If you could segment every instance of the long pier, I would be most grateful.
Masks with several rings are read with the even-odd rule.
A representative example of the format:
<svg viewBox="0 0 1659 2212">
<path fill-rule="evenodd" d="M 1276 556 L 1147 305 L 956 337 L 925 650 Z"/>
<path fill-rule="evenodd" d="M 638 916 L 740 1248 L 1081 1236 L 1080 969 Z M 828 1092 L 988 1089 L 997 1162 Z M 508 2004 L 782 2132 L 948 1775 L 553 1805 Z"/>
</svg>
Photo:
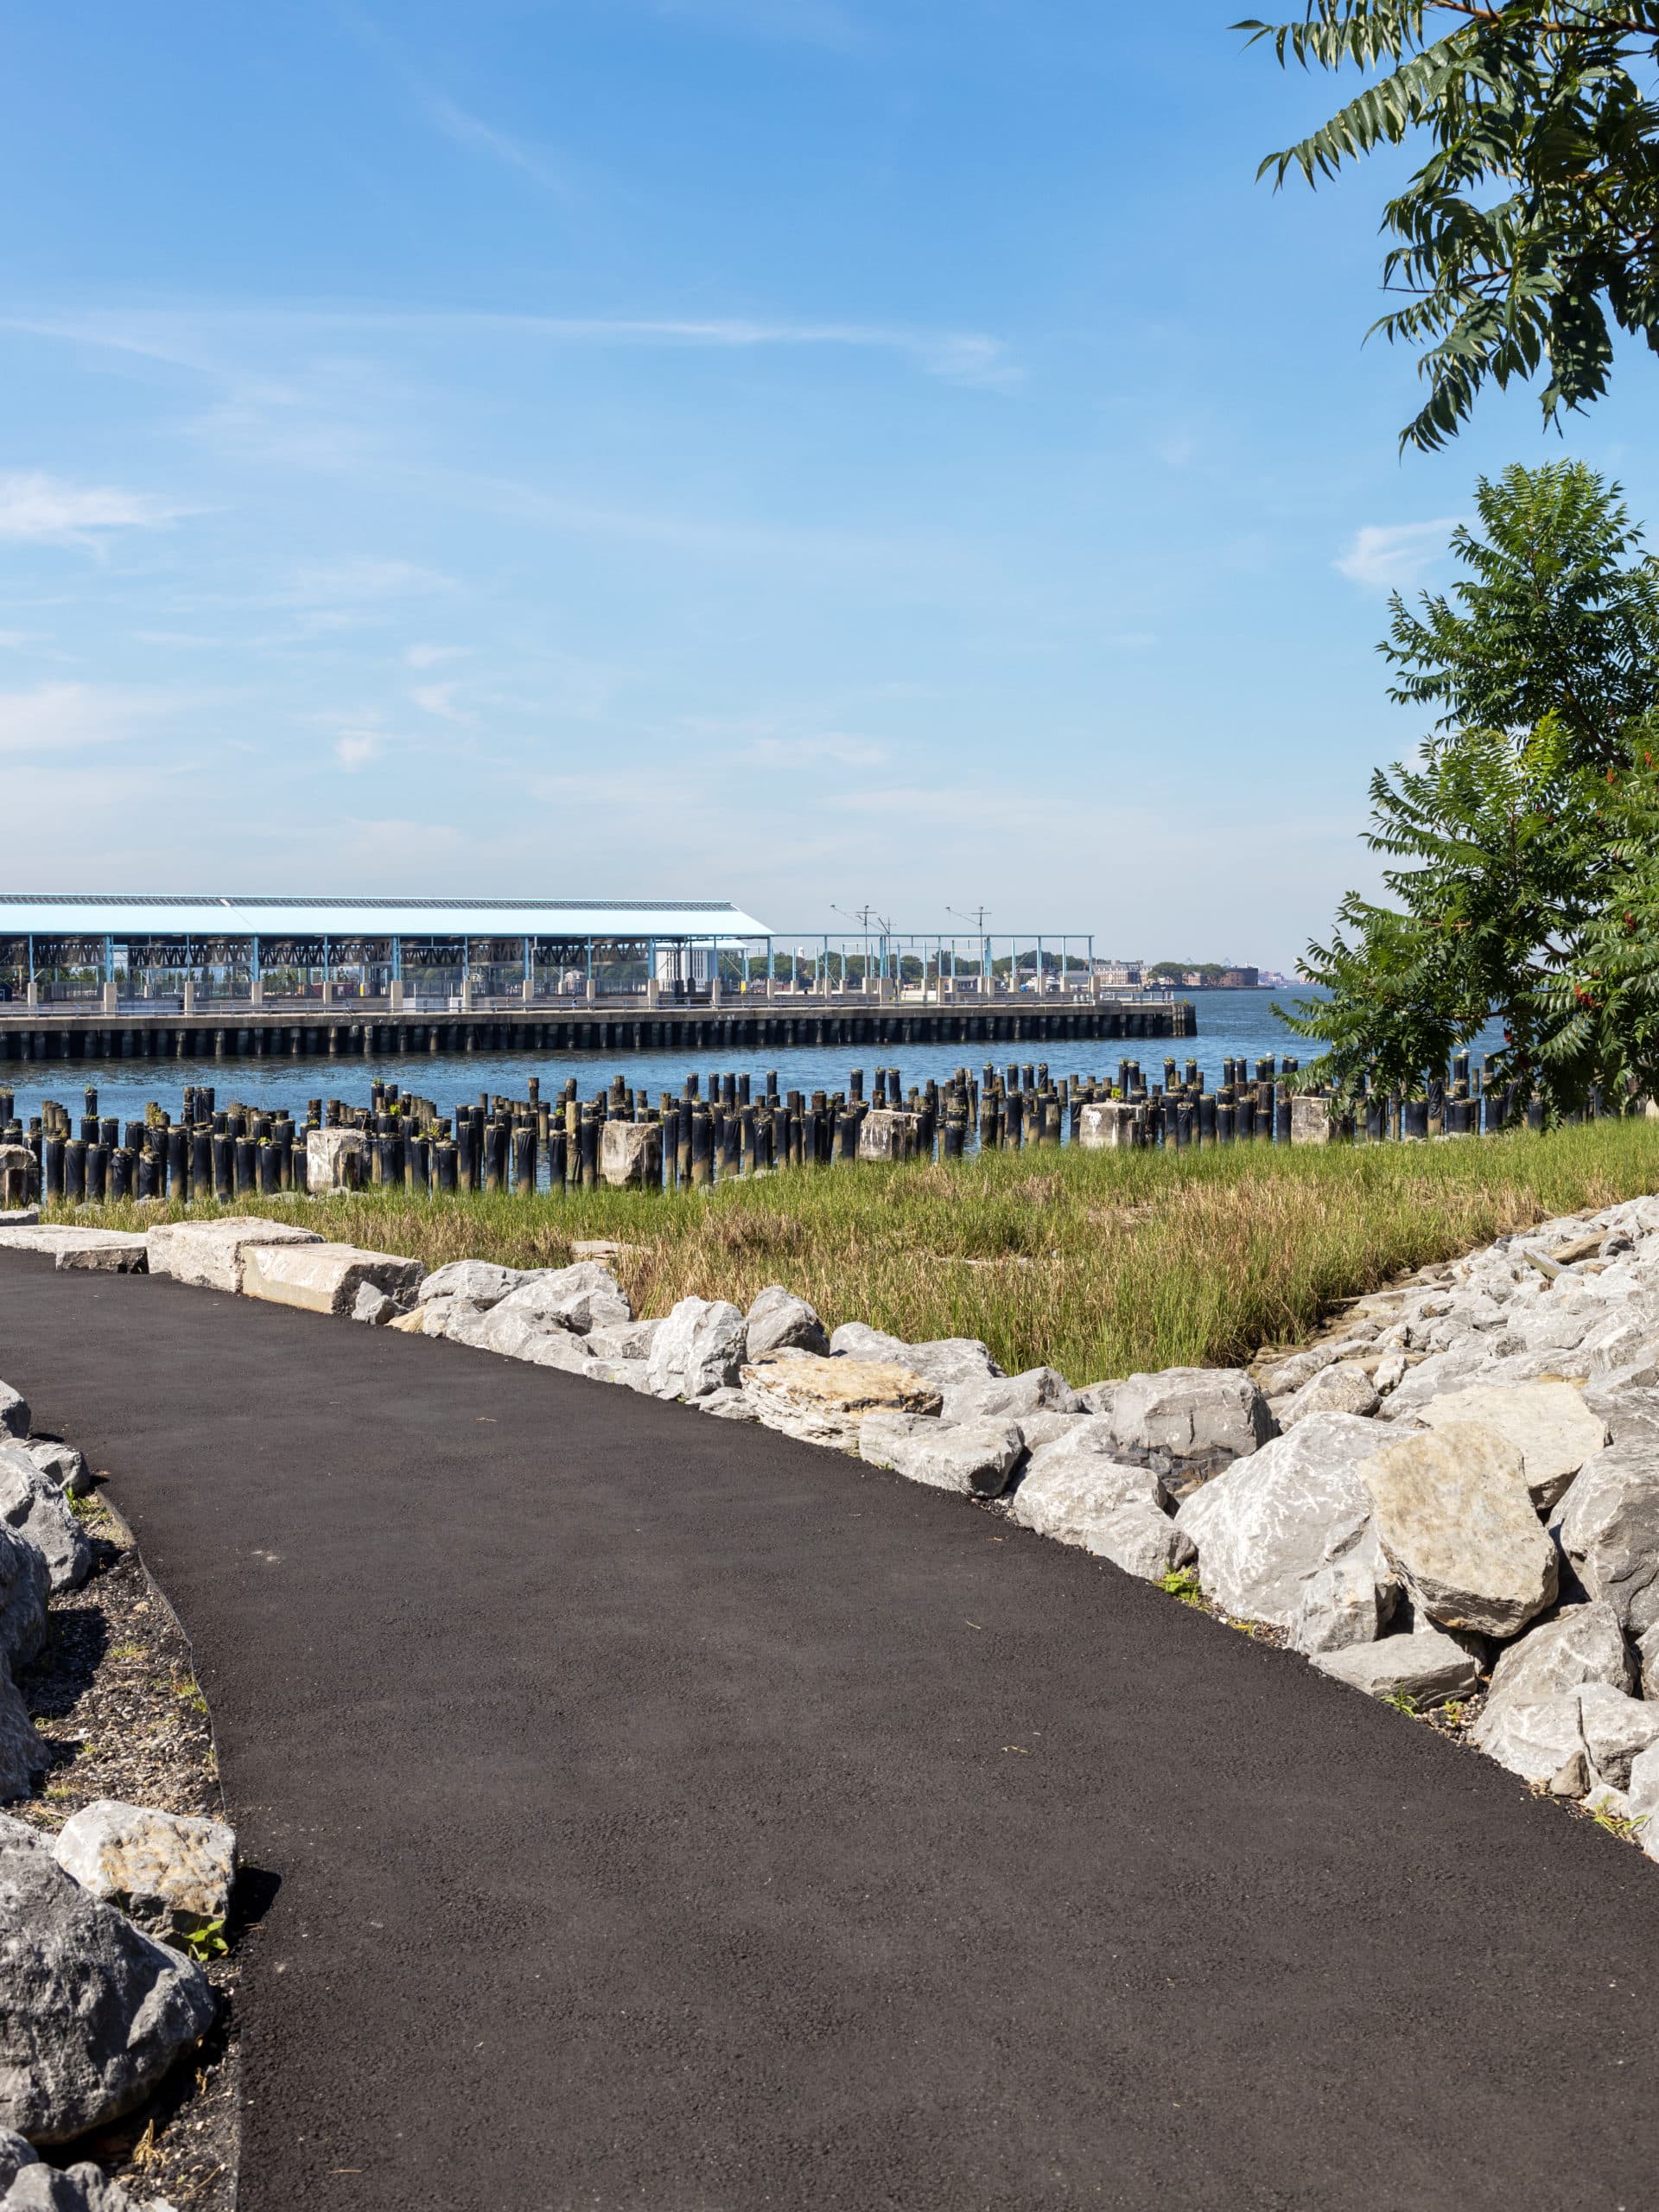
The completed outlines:
<svg viewBox="0 0 1659 2212">
<path fill-rule="evenodd" d="M 670 1006 L 579 1002 L 568 1009 L 543 1005 L 434 1014 L 363 1003 L 283 1007 L 259 1004 L 147 1012 L 85 1003 L 70 1008 L 0 1003 L 0 1062 L 39 1062 L 317 1057 L 664 1050 L 684 1054 L 804 1047 L 900 1046 L 912 1044 L 1051 1046 L 1095 1039 L 1175 1040 L 1197 1035 L 1196 1013 L 1190 1001 L 1086 1000 L 886 1002 L 849 995 L 789 1001 L 756 998 Z"/>
</svg>

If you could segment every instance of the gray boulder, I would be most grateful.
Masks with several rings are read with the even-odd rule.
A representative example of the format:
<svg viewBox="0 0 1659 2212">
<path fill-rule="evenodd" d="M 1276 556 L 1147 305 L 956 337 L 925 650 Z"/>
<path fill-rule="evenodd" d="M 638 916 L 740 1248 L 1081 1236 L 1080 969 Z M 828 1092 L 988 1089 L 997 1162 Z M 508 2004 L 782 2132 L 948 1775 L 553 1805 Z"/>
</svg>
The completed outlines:
<svg viewBox="0 0 1659 2212">
<path fill-rule="evenodd" d="M 0 1655 L 16 1667 L 26 1665 L 38 1655 L 45 1639 L 48 1598 L 51 1584 L 47 1562 L 38 1546 L 0 1524 Z"/>
<path fill-rule="evenodd" d="M 660 1320 L 646 1319 L 621 1323 L 598 1325 L 588 1331 L 585 1341 L 594 1357 L 614 1363 L 646 1363 L 657 1335 L 663 1325 Z"/>
<path fill-rule="evenodd" d="M 1580 1689 L 1573 1688 L 1537 1700 L 1504 1701 L 1494 1711 L 1482 1711 L 1471 1732 L 1471 1741 L 1484 1753 L 1533 1785 L 1554 1789 L 1558 1795 L 1582 1795 L 1592 1781 L 1580 1717 Z"/>
<path fill-rule="evenodd" d="M 400 1309 L 391 1296 L 372 1283 L 364 1282 L 357 1289 L 349 1317 L 357 1323 L 372 1326 L 385 1326 L 397 1318 Z"/>
<path fill-rule="evenodd" d="M 941 1421 L 949 1423 L 978 1417 L 984 1410 L 990 1385 L 1004 1381 L 1004 1372 L 992 1357 L 987 1345 L 976 1339 L 945 1338 L 900 1347 L 899 1362 L 938 1390 L 942 1400 Z"/>
<path fill-rule="evenodd" d="M 1071 1390 L 1062 1375 L 1048 1366 L 1040 1366 L 1010 1377 L 989 1382 L 979 1397 L 977 1410 L 981 1417 L 1006 1416 L 1024 1422 L 1027 1416 L 1045 1413 L 1076 1414 L 1083 1411 L 1077 1394 Z"/>
<path fill-rule="evenodd" d="M 568 1268 L 538 1272 L 511 1290 L 493 1310 L 512 1313 L 516 1317 L 585 1335 L 595 1325 L 624 1324 L 633 1319 L 631 1303 L 606 1268 L 595 1262 L 580 1262 Z"/>
<path fill-rule="evenodd" d="M 1608 1601 L 1627 1634 L 1639 1641 L 1659 1619 L 1659 1457 L 1645 1445 L 1615 1444 L 1586 1461 L 1551 1522 L 1561 1549 L 1588 1595 Z"/>
<path fill-rule="evenodd" d="M 542 1365 L 579 1375 L 588 1375 L 595 1364 L 586 1339 L 561 1325 L 510 1310 L 505 1302 L 483 1310 L 456 1300 L 443 1317 L 443 1332 L 448 1339 L 528 1363 Z"/>
<path fill-rule="evenodd" d="M 481 1308 L 492 1307 L 527 1281 L 534 1271 L 518 1270 L 472 1259 L 451 1262 L 424 1276 L 416 1294 L 417 1302 L 423 1306 L 440 1300 L 458 1299 Z"/>
<path fill-rule="evenodd" d="M 1114 1451 L 1109 1421 L 1082 1410 L 1076 1413 L 1038 1411 L 1020 1414 L 1018 1418 L 1028 1452 L 1033 1452 L 1072 1433 L 1092 1433 L 1099 1439 L 1101 1449 L 1109 1455 Z"/>
<path fill-rule="evenodd" d="M 1635 1672 L 1624 1632 L 1614 1608 L 1604 1602 L 1569 1607 L 1552 1620 L 1540 1623 L 1502 1652 L 1492 1670 L 1485 1712 L 1508 1700 L 1533 1701 L 1598 1681 L 1627 1693 L 1635 1688 Z"/>
<path fill-rule="evenodd" d="M 1114 1412 L 1117 1393 L 1122 1387 L 1121 1379 L 1109 1379 L 1091 1384 L 1076 1393 L 1080 1410 L 1091 1415 L 1109 1421 Z"/>
<path fill-rule="evenodd" d="M 61 2170 L 38 2161 L 22 2164 L 0 2202 L 4 2212 L 172 2212 L 172 2208 L 158 2198 L 139 2200 L 90 2160 Z M 22 2139 L 13 2136 L 3 2139 L 21 2143 Z"/>
<path fill-rule="evenodd" d="M 809 1302 L 776 1284 L 762 1290 L 752 1304 L 747 1317 L 747 1357 L 753 1360 L 770 1351 L 792 1348 L 827 1357 L 831 1350 L 830 1340 L 817 1313 Z"/>
<path fill-rule="evenodd" d="M 1168 1495 L 1156 1473 L 1110 1458 L 1109 1439 L 1079 1430 L 1034 1452 L 1007 1506 L 1009 1518 L 1037 1533 L 1084 1549 L 1144 1579 L 1156 1580 L 1192 1557 L 1192 1541 L 1164 1510 Z M 1105 1424 L 1091 1421 L 1086 1427 L 1098 1432 Z"/>
<path fill-rule="evenodd" d="M 1289 1648 L 1310 1656 L 1372 1643 L 1381 1636 L 1396 1605 L 1396 1585 L 1378 1579 L 1376 1550 L 1372 1539 L 1351 1554 L 1330 1560 L 1306 1581 L 1290 1627 Z"/>
<path fill-rule="evenodd" d="M 857 1322 L 842 1324 L 832 1333 L 830 1339 L 830 1355 L 863 1362 L 909 1364 L 910 1345 L 893 1336 Z"/>
<path fill-rule="evenodd" d="M 1659 1707 L 1630 1696 L 1611 1684 L 1594 1682 L 1585 1685 L 1580 1692 L 1580 1726 L 1594 1778 L 1621 1790 L 1629 1785 L 1634 1759 L 1659 1739 Z"/>
<path fill-rule="evenodd" d="M 1360 1644 L 1311 1654 L 1310 1663 L 1328 1675 L 1376 1698 L 1403 1694 L 1420 1705 L 1432 1705 L 1471 1694 L 1478 1683 L 1478 1668 L 1474 1659 L 1453 1639 L 1430 1628 Z"/>
<path fill-rule="evenodd" d="M 0 1381 L 0 1435 L 25 1440 L 29 1434 L 30 1408 L 22 1395 L 8 1384 Z"/>
<path fill-rule="evenodd" d="M 1377 1599 L 1378 1617 L 1386 1615 L 1395 1580 L 1372 1532 L 1373 1501 L 1357 1470 L 1376 1452 L 1379 1433 L 1375 1424 L 1354 1416 L 1319 1414 L 1238 1461 L 1183 1502 L 1176 1522 L 1198 1547 L 1199 1582 L 1205 1596 L 1230 1615 L 1290 1628 L 1297 1619 L 1307 1586 L 1332 1561 L 1348 1557 L 1389 1598 Z"/>
<path fill-rule="evenodd" d="M 41 1472 L 31 1454 L 22 1446 L 0 1445 L 0 1522 L 38 1548 L 46 1560 L 51 1588 L 55 1591 L 78 1586 L 91 1571 L 91 1546 L 60 1489 Z"/>
<path fill-rule="evenodd" d="M 931 1415 L 874 1410 L 868 1414 L 859 1427 L 859 1452 L 863 1461 L 933 1487 L 988 1497 L 1000 1496 L 1025 1450 L 1021 1432 L 1014 1423 L 997 1419 L 976 1419 L 949 1426 Z"/>
<path fill-rule="evenodd" d="M 145 2100 L 181 2052 L 194 2046 L 211 2024 L 215 2005 L 211 1986 L 197 1965 L 143 1936 L 119 1910 L 91 1896 L 57 1866 L 46 1839 L 18 1821 L 0 1815 L 0 1957 L 4 1960 L 6 2002 L 0 2008 L 0 2123 L 38 2144 L 63 2142 L 121 2116 Z"/>
<path fill-rule="evenodd" d="M 1659 1702 L 1659 1624 L 1643 1634 L 1637 1642 L 1639 1692 L 1643 1697 Z"/>
<path fill-rule="evenodd" d="M 1365 1417 L 1375 1412 L 1380 1402 L 1372 1377 L 1364 1367 L 1354 1362 L 1344 1361 L 1324 1366 L 1276 1410 L 1281 1430 L 1287 1430 L 1314 1414 L 1329 1413 Z"/>
<path fill-rule="evenodd" d="M 1173 1461 L 1202 1466 L 1218 1466 L 1255 1452 L 1274 1435 L 1274 1420 L 1260 1391 L 1244 1370 L 1174 1367 L 1154 1374 L 1133 1374 L 1117 1387 L 1110 1414 L 1116 1440 L 1126 1451 L 1166 1452 Z"/>
<path fill-rule="evenodd" d="M 227 1917 L 236 1870 L 236 1836 L 224 1822 L 100 1799 L 84 1807 L 66 1823 L 52 1845 L 55 1861 L 90 1894 L 119 1906 L 137 1925 L 156 1935 L 194 1932 Z"/>
<path fill-rule="evenodd" d="M 678 1301 L 653 1338 L 647 1364 L 647 1383 L 652 1394 L 660 1398 L 694 1401 L 720 1389 L 734 1387 L 739 1382 L 746 1355 L 746 1326 L 744 1314 L 729 1302 L 690 1298 Z"/>
<path fill-rule="evenodd" d="M 50 1755 L 31 1723 L 23 1699 L 14 1683 L 8 1662 L 0 1657 L 0 1802 L 10 1802 L 30 1796 L 35 1777 L 48 1767 Z"/>
<path fill-rule="evenodd" d="M 68 1496 L 83 1496 L 90 1493 L 93 1483 L 85 1459 L 79 1451 L 61 1442 L 35 1440 L 23 1446 L 42 1474 Z"/>
<path fill-rule="evenodd" d="M 1376 1529 L 1385 1553 L 1421 1610 L 1440 1626 L 1508 1638 L 1554 1602 L 1557 1589 L 1557 1558 L 1529 1495 L 1520 1452 L 1483 1425 L 1455 1424 L 1395 1436 L 1363 1465 L 1361 1475 L 1375 1502 Z"/>
</svg>

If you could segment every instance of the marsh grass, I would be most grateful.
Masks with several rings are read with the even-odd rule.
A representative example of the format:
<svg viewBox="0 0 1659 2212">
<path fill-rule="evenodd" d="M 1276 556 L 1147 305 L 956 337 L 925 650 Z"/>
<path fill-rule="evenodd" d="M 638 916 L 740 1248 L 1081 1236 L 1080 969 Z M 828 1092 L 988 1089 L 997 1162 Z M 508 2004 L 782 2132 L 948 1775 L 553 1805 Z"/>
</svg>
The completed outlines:
<svg viewBox="0 0 1659 2212">
<path fill-rule="evenodd" d="M 613 1238 L 632 1248 L 614 1265 L 641 1314 L 659 1314 L 688 1294 L 748 1303 L 765 1285 L 779 1281 L 811 1300 L 829 1324 L 862 1319 L 911 1341 L 953 1335 L 982 1338 L 1009 1371 L 1049 1363 L 1074 1382 L 1180 1363 L 1239 1363 L 1266 1345 L 1298 1341 L 1338 1301 L 1549 1217 L 1605 1205 L 1659 1187 L 1659 1126 L 1634 1119 L 1494 1140 L 1290 1150 L 1246 1146 L 1195 1153 L 1001 1152 L 955 1163 L 806 1170 L 674 1194 L 602 1191 L 435 1199 L 394 1191 L 239 1202 L 224 1210 L 301 1222 L 329 1237 L 417 1257 L 429 1268 L 466 1256 L 527 1267 L 565 1264 L 574 1239 Z M 181 1216 L 181 1206 L 79 1208 L 73 1218 L 126 1228 Z"/>
</svg>

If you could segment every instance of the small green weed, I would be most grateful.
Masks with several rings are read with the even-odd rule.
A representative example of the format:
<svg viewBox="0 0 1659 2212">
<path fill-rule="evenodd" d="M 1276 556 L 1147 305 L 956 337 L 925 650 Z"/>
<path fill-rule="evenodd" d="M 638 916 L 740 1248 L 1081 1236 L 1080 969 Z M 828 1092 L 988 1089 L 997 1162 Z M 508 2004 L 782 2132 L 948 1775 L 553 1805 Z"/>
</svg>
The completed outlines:
<svg viewBox="0 0 1659 2212">
<path fill-rule="evenodd" d="M 226 1921 L 221 1918 L 204 1923 L 200 1928 L 179 1932 L 174 1939 L 175 1943 L 200 1963 L 207 1963 L 226 1955 L 231 1947 L 225 1933 Z"/>
<path fill-rule="evenodd" d="M 208 1712 L 207 1700 L 193 1675 L 186 1675 L 175 1679 L 173 1693 L 180 1702 L 205 1716 Z"/>
<path fill-rule="evenodd" d="M 1203 1603 L 1199 1579 L 1197 1571 L 1190 1567 L 1170 1570 L 1159 1579 L 1157 1586 L 1162 1592 L 1176 1598 L 1185 1604 L 1198 1606 Z"/>
<path fill-rule="evenodd" d="M 144 1648 L 142 1644 L 132 1642 L 124 1642 L 111 1647 L 106 1656 L 111 1662 L 129 1661 L 142 1658 L 144 1655 Z"/>
<path fill-rule="evenodd" d="M 1623 1841 L 1635 1841 L 1650 1817 L 1647 1815 L 1622 1815 L 1605 1807 L 1589 1808 L 1591 1819 L 1604 1831 Z"/>
<path fill-rule="evenodd" d="M 1414 1716 L 1419 1711 L 1417 1701 L 1407 1690 L 1400 1689 L 1380 1696 L 1379 1701 L 1400 1712 Z"/>
</svg>

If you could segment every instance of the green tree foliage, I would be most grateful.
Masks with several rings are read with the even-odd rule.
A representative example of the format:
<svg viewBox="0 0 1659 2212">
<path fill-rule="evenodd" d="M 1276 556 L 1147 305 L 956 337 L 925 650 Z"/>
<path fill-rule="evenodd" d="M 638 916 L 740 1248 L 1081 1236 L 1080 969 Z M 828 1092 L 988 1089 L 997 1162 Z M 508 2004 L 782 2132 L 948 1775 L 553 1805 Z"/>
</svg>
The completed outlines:
<svg viewBox="0 0 1659 2212">
<path fill-rule="evenodd" d="M 1302 19 L 1276 25 L 1253 19 L 1235 27 L 1272 46 L 1281 63 L 1364 70 L 1372 79 L 1317 132 L 1262 162 L 1280 184 L 1296 169 L 1313 185 L 1377 148 L 1421 136 L 1431 150 L 1384 211 L 1384 284 L 1406 297 L 1374 327 L 1420 349 L 1429 395 L 1401 441 L 1431 450 L 1455 434 L 1488 378 L 1503 386 L 1547 372 L 1541 399 L 1547 421 L 1602 395 L 1610 376 L 1614 326 L 1659 346 L 1659 113 L 1649 88 L 1659 53 L 1659 0 L 1308 0 Z"/>
<path fill-rule="evenodd" d="M 1493 1071 L 1559 1111 L 1576 1108 L 1592 1083 L 1612 1096 L 1630 1077 L 1643 1091 L 1659 1091 L 1659 636 L 1653 571 L 1616 491 L 1581 466 L 1513 468 L 1477 493 L 1484 538 L 1460 530 L 1452 543 L 1472 573 L 1447 599 L 1425 595 L 1418 615 L 1394 599 L 1391 637 L 1381 648 L 1396 670 L 1395 699 L 1444 709 L 1419 761 L 1373 777 L 1368 845 L 1386 857 L 1387 905 L 1349 893 L 1328 944 L 1311 945 L 1302 971 L 1331 995 L 1301 1002 L 1287 1018 L 1297 1033 L 1325 1047 L 1312 1073 L 1351 1096 L 1365 1074 L 1389 1087 L 1410 1085 L 1498 1017 L 1505 1039 Z"/>
<path fill-rule="evenodd" d="M 1659 661 L 1659 562 L 1640 550 L 1643 535 L 1630 522 L 1618 486 L 1607 486 L 1584 463 L 1565 461 L 1531 469 L 1512 466 L 1495 482 L 1478 479 L 1475 499 L 1483 534 L 1461 527 L 1452 535 L 1452 549 L 1471 573 L 1446 595 L 1423 594 L 1414 613 L 1397 593 L 1391 599 L 1391 635 L 1379 648 L 1396 672 L 1389 696 L 1401 703 L 1439 706 L 1439 729 L 1477 727 L 1522 735 L 1552 714 L 1570 739 L 1579 762 L 1605 768 L 1625 762 L 1632 734 L 1653 705 Z"/>
</svg>

